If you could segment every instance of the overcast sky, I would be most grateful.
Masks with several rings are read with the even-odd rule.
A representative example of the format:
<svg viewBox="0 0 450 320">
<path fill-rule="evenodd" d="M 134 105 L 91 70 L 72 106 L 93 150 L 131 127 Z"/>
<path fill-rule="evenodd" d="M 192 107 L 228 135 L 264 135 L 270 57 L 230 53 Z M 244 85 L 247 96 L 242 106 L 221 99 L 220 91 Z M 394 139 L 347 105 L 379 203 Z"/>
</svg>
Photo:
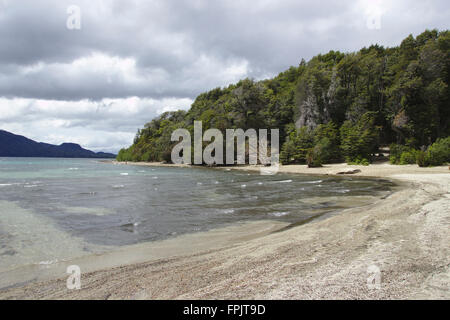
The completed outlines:
<svg viewBox="0 0 450 320">
<path fill-rule="evenodd" d="M 0 128 L 40 141 L 52 143 L 74 142 L 92 150 L 117 152 L 121 148 L 130 145 L 137 129 L 164 111 L 188 108 L 198 94 L 207 90 L 232 83 L 246 77 L 261 79 L 273 76 L 287 68 L 313 56 L 331 50 L 352 51 L 377 43 L 386 46 L 395 46 L 410 33 L 416 35 L 428 28 L 449 29 L 450 11 L 448 0 L 389 1 L 385 0 L 336 1 L 270 0 L 226 0 L 222 1 L 206 0 L 172 1 L 89 0 L 85 1 L 69 0 L 0 0 Z M 80 25 L 77 19 L 77 12 L 72 5 L 80 8 Z"/>
</svg>

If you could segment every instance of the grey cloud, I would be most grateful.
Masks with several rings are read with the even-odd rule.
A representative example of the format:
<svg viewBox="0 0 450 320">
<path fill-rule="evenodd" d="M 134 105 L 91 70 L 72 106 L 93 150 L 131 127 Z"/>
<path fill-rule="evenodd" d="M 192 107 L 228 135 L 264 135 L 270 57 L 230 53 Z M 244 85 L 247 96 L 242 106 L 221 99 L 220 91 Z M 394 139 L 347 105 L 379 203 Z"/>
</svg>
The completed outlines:
<svg viewBox="0 0 450 320">
<path fill-rule="evenodd" d="M 35 98 L 42 104 L 55 105 L 57 101 L 72 101 L 74 106 L 83 106 L 87 100 L 94 103 L 93 109 L 69 113 L 54 108 L 47 112 L 24 108 L 16 115 L 9 118 L 0 114 L 0 127 L 8 128 L 54 140 L 63 139 L 66 131 L 68 137 L 79 134 L 92 147 L 100 147 L 100 140 L 94 143 L 80 128 L 86 128 L 91 136 L 96 132 L 111 139 L 104 143 L 118 145 L 130 140 L 137 128 L 156 115 L 168 98 L 179 99 L 182 108 L 187 108 L 186 99 L 194 99 L 199 93 L 218 86 L 224 86 L 245 77 L 263 78 L 274 75 L 292 65 L 297 65 L 302 58 L 308 59 L 315 55 L 329 50 L 352 51 L 376 43 L 386 46 L 396 45 L 410 33 L 417 34 L 428 28 L 449 29 L 450 8 L 446 0 L 416 1 L 399 0 L 317 1 L 293 0 L 254 1 L 166 0 L 155 1 L 123 0 L 98 1 L 78 0 L 0 0 L 0 96 L 3 100 L 0 111 L 16 107 L 15 98 L 26 98 L 31 107 Z M 136 96 L 141 102 L 152 98 L 159 103 L 150 104 L 136 113 L 131 113 L 125 104 L 122 113 L 111 113 L 108 106 L 96 110 L 105 98 L 120 100 Z M 66 28 L 67 8 L 73 4 L 81 6 L 82 30 L 71 31 Z M 375 5 L 382 9 L 381 30 L 367 29 L 367 9 Z M 44 119 L 61 120 L 57 127 L 58 137 L 46 133 Z M 113 142 L 115 130 L 120 130 L 124 134 Z"/>
<path fill-rule="evenodd" d="M 100 2 L 78 1 L 82 14 L 82 30 L 68 31 L 65 26 L 67 17 L 66 8 L 74 1 L 33 1 L 14 0 L 6 1 L 0 21 L 0 69 L 9 65 L 10 72 L 0 75 L 0 96 L 68 100 L 114 98 L 133 96 L 146 97 L 192 97 L 205 90 L 218 86 L 226 85 L 230 79 L 222 79 L 220 70 L 206 69 L 197 77 L 206 77 L 208 81 L 190 81 L 189 67 L 197 62 L 200 55 L 219 61 L 215 68 L 237 61 L 248 61 L 248 71 L 240 77 L 248 76 L 259 78 L 279 72 L 291 65 L 297 65 L 300 60 L 331 49 L 349 51 L 378 42 L 384 45 L 395 45 L 410 32 L 418 33 L 429 27 L 448 28 L 448 6 L 446 1 L 414 2 L 398 1 L 396 5 L 384 5 L 392 9 L 383 14 L 383 30 L 369 30 L 365 25 L 366 16 L 355 1 L 190 1 L 104 1 Z M 138 71 L 147 76 L 141 83 L 129 83 L 119 78 L 111 80 L 100 74 L 94 76 L 89 74 L 69 77 L 50 65 L 57 63 L 69 64 L 80 57 L 89 56 L 93 51 L 112 56 L 135 59 Z M 41 62 L 45 66 L 42 71 L 31 76 L 15 73 L 14 67 L 29 66 Z M 167 76 L 162 80 L 151 72 L 155 69 L 162 70 Z"/>
</svg>

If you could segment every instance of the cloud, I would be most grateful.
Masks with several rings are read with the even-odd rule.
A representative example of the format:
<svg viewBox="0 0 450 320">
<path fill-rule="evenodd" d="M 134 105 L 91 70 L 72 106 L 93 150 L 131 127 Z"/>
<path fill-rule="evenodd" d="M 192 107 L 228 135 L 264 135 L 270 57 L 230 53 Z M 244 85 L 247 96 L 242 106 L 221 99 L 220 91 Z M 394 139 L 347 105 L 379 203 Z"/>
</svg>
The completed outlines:
<svg viewBox="0 0 450 320">
<path fill-rule="evenodd" d="M 199 93 L 249 77 L 260 79 L 272 76 L 285 69 L 317 54 L 333 50 L 348 52 L 376 43 L 386 46 L 395 46 L 410 33 L 417 34 L 428 28 L 449 29 L 450 8 L 445 0 L 415 1 L 400 0 L 396 1 L 378 0 L 338 1 L 272 0 L 250 1 L 224 0 L 220 1 L 198 0 L 187 1 L 171 0 L 140 1 L 136 0 L 64 0 L 54 1 L 0 0 L 0 94 L 2 105 L 0 119 L 0 127 L 17 129 L 27 135 L 55 141 L 66 141 L 82 135 L 90 146 L 101 147 L 102 139 L 96 140 L 86 136 L 109 137 L 106 145 L 130 144 L 135 131 L 151 118 L 133 112 L 129 104 L 138 100 L 149 116 L 158 114 L 165 102 L 176 101 L 186 107 L 186 101 L 192 101 Z M 81 30 L 69 30 L 66 25 L 68 17 L 67 8 L 71 5 L 78 5 L 81 11 Z M 379 28 L 370 28 L 368 22 L 374 14 L 379 16 Z M 50 110 L 40 114 L 31 112 L 29 108 L 45 105 Z M 123 138 L 113 140 L 118 126 L 124 130 Z M 11 116 L 10 108 L 17 108 L 16 117 L 6 120 L 5 115 Z M 45 126 L 50 121 L 52 131 L 57 127 L 58 134 L 47 132 Z M 74 131 L 74 127 L 92 130 L 84 135 L 82 130 Z M 116 117 L 115 109 L 121 109 L 120 117 Z M 99 113 L 86 110 L 104 110 Z"/>
<path fill-rule="evenodd" d="M 130 144 L 138 128 L 163 112 L 189 108 L 193 101 L 188 98 L 179 99 L 173 98 L 165 98 L 160 100 L 133 97 L 124 99 L 103 99 L 99 101 L 82 100 L 78 101 L 64 101 L 16 98 L 12 99 L 0 98 L 0 121 L 2 129 L 26 136 L 34 140 L 56 144 L 67 142 L 74 142 L 96 151 L 103 151 L 116 152 L 121 148 Z"/>
</svg>

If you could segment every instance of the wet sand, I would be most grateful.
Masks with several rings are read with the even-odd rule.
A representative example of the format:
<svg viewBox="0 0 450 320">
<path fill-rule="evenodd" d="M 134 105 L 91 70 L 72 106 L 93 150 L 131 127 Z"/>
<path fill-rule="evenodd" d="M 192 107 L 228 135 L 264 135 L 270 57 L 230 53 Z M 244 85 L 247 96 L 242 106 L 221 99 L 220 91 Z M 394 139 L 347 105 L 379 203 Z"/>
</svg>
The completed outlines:
<svg viewBox="0 0 450 320">
<path fill-rule="evenodd" d="M 224 232 L 217 229 L 215 235 L 189 235 L 172 243 L 173 252 L 167 256 L 164 247 L 155 255 L 155 243 L 144 244 L 120 253 L 90 257 L 89 264 L 100 266 L 103 260 L 105 268 L 82 270 L 82 290 L 66 290 L 66 277 L 42 282 L 36 282 L 17 288 L 0 291 L 0 299 L 418 299 L 450 299 L 450 177 L 448 167 L 422 168 L 415 166 L 394 166 L 387 164 L 377 164 L 366 167 L 337 164 L 309 170 L 306 166 L 282 166 L 279 171 L 287 173 L 332 175 L 351 168 L 362 170 L 356 176 L 379 177 L 399 181 L 404 187 L 386 198 L 362 207 L 344 210 L 340 214 L 277 232 L 284 225 L 246 225 L 248 231 L 261 230 L 247 235 L 244 228 L 225 233 L 229 237 L 227 241 L 222 241 Z M 371 289 L 367 286 L 368 268 L 378 267 L 381 274 L 380 289 Z M 236 167 L 232 170 L 259 170 L 259 167 Z M 161 165 L 157 164 L 137 164 L 142 165 Z"/>
</svg>

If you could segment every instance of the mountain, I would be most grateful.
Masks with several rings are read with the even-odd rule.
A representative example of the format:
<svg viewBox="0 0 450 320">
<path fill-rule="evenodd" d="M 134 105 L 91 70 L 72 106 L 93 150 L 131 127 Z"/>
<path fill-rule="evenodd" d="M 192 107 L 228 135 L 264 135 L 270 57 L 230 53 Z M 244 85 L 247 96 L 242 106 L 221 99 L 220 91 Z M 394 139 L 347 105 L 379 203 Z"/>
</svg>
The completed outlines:
<svg viewBox="0 0 450 320">
<path fill-rule="evenodd" d="M 116 158 L 114 154 L 100 152 L 96 153 L 92 151 L 84 149 L 79 144 L 69 143 L 64 143 L 58 146 L 50 144 L 37 142 L 22 136 L 13 134 L 4 130 L 0 130 L 0 157 L 45 157 L 68 158 Z"/>
</svg>

